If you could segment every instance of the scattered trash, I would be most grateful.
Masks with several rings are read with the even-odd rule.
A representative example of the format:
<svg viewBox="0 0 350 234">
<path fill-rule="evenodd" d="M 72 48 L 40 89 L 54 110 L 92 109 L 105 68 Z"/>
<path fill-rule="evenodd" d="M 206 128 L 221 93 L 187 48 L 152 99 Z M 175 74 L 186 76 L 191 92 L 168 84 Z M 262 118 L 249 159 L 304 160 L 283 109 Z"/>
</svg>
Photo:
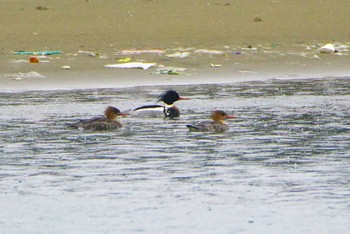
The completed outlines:
<svg viewBox="0 0 350 234">
<path fill-rule="evenodd" d="M 193 47 L 184 47 L 186 48 L 182 47 L 176 47 L 178 48 L 174 48 L 173 51 L 183 51 L 181 52 L 189 51 L 193 51 L 197 48 Z"/>
<path fill-rule="evenodd" d="M 189 56 L 191 54 L 188 52 L 177 52 L 173 54 L 170 54 L 166 55 L 167 57 L 174 58 L 184 58 Z"/>
<path fill-rule="evenodd" d="M 129 57 L 125 57 L 127 58 L 122 58 L 118 59 L 118 62 L 123 63 L 127 63 L 131 61 L 131 58 Z"/>
<path fill-rule="evenodd" d="M 65 65 L 61 67 L 63 70 L 69 70 L 71 67 L 69 65 Z"/>
<path fill-rule="evenodd" d="M 29 59 L 30 63 L 39 63 L 39 58 L 37 57 L 31 56 Z"/>
<path fill-rule="evenodd" d="M 157 75 L 161 74 L 172 75 L 181 75 L 181 72 L 183 72 L 187 70 L 186 68 L 167 67 L 161 67 L 159 68 L 158 68 L 156 72 L 152 73 L 153 74 L 157 74 Z"/>
<path fill-rule="evenodd" d="M 211 63 L 210 66 L 215 68 L 219 68 L 223 66 L 220 64 L 215 64 Z"/>
<path fill-rule="evenodd" d="M 28 63 L 28 60 L 18 59 L 20 60 L 13 59 L 9 62 L 12 63 Z"/>
<path fill-rule="evenodd" d="M 164 69 L 160 70 L 153 74 L 160 74 L 175 75 L 180 75 L 180 73 L 170 69 L 171 70 L 167 70 Z"/>
<path fill-rule="evenodd" d="M 257 16 L 256 15 L 253 19 L 254 22 L 262 22 L 262 21 L 261 17 Z"/>
<path fill-rule="evenodd" d="M 317 48 L 317 52 L 322 53 L 334 53 L 335 51 L 334 45 L 330 43 L 327 44 L 318 49 Z"/>
<path fill-rule="evenodd" d="M 111 64 L 105 65 L 106 68 L 143 68 L 141 69 L 146 70 L 156 65 L 156 63 L 151 63 L 135 62 L 131 62 L 127 63 Z"/>
<path fill-rule="evenodd" d="M 338 51 L 344 52 L 348 52 L 350 47 L 350 46 L 344 45 L 337 45 L 339 46 L 335 46 L 335 51 L 340 52 Z"/>
<path fill-rule="evenodd" d="M 87 55 L 88 56 L 95 57 L 99 55 L 97 52 L 87 51 L 78 51 L 78 54 Z"/>
<path fill-rule="evenodd" d="M 211 54 L 220 55 L 224 53 L 223 51 L 215 50 L 202 49 L 198 49 L 194 51 L 195 53 L 206 54 Z"/>
<path fill-rule="evenodd" d="M 250 45 L 249 46 L 241 48 L 243 50 L 248 50 L 257 51 L 257 47 L 254 47 Z"/>
<path fill-rule="evenodd" d="M 16 55 L 51 55 L 60 54 L 63 52 L 56 50 L 54 51 L 42 51 L 38 52 L 24 51 L 17 51 L 13 53 Z"/>
<path fill-rule="evenodd" d="M 30 72 L 26 73 L 24 73 L 20 72 L 15 74 L 5 74 L 4 77 L 12 78 L 12 79 L 16 80 L 20 80 L 28 78 L 44 78 L 46 77 L 37 72 L 33 71 Z"/>
<path fill-rule="evenodd" d="M 165 51 L 161 49 L 150 49 L 140 50 L 134 49 L 136 50 L 123 50 L 120 52 L 118 53 L 125 55 L 133 55 L 146 53 L 151 54 L 160 54 L 165 53 Z"/>
<path fill-rule="evenodd" d="M 250 73 L 257 73 L 255 72 L 250 70 L 246 70 L 242 69 L 243 70 L 238 70 L 238 72 L 243 74 Z"/>
<path fill-rule="evenodd" d="M 45 6 L 38 6 L 37 5 L 36 10 L 49 10 L 49 7 Z"/>
</svg>

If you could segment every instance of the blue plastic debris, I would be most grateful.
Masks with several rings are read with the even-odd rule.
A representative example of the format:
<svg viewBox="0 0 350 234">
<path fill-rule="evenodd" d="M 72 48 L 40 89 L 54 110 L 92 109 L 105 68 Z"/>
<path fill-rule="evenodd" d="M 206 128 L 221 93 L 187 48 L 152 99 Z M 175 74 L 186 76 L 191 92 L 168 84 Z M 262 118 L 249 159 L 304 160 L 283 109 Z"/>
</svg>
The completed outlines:
<svg viewBox="0 0 350 234">
<path fill-rule="evenodd" d="M 56 50 L 52 51 L 41 51 L 37 52 L 25 51 L 17 51 L 13 53 L 16 55 L 51 55 L 60 54 L 63 52 Z"/>
</svg>

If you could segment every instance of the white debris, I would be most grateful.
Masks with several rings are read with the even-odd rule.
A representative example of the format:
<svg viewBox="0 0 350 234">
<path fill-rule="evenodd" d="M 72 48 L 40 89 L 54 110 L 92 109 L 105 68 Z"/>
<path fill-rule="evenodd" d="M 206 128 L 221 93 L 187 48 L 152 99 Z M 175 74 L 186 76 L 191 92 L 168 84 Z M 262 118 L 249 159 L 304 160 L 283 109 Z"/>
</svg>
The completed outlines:
<svg viewBox="0 0 350 234">
<path fill-rule="evenodd" d="M 18 72 L 20 73 L 9 74 L 5 74 L 4 77 L 11 78 L 15 80 L 19 80 L 33 78 L 44 78 L 46 77 L 37 72 L 33 71 L 26 73 Z"/>
<path fill-rule="evenodd" d="M 146 70 L 156 65 L 156 63 L 151 63 L 135 62 L 131 62 L 127 63 L 111 64 L 105 65 L 106 68 L 143 68 L 141 69 Z"/>
<path fill-rule="evenodd" d="M 188 52 L 175 52 L 177 53 L 167 55 L 165 56 L 172 58 L 184 58 L 189 56 L 191 54 Z"/>
<path fill-rule="evenodd" d="M 322 53 L 334 53 L 335 51 L 334 45 L 330 43 L 327 44 L 318 49 L 317 52 Z"/>
<path fill-rule="evenodd" d="M 202 49 L 198 49 L 193 52 L 203 54 L 209 54 L 220 55 L 224 53 L 223 51 L 215 50 Z"/>
</svg>

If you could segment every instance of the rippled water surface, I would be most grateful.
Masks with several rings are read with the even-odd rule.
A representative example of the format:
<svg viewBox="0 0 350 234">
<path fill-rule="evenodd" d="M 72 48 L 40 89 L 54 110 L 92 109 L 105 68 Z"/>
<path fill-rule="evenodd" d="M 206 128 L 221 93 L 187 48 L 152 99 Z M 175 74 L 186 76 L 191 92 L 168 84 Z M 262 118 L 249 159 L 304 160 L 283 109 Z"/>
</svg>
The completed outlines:
<svg viewBox="0 0 350 234">
<path fill-rule="evenodd" d="M 219 85 L 206 85 L 167 87 L 138 87 L 129 89 L 0 93 L 0 227 L 2 233 L 337 233 L 350 232 L 350 79 L 276 80 Z M 122 110 L 155 102 L 158 94 L 169 88 L 175 89 L 183 96 L 192 99 L 176 103 L 183 113 L 178 120 L 146 119 L 126 117 L 121 119 L 125 127 L 115 132 L 87 132 L 67 128 L 67 123 L 101 114 L 107 105 L 113 105 Z M 229 122 L 230 130 L 225 133 L 189 133 L 185 125 L 196 121 L 205 120 L 212 109 L 222 109 L 239 117 Z"/>
</svg>

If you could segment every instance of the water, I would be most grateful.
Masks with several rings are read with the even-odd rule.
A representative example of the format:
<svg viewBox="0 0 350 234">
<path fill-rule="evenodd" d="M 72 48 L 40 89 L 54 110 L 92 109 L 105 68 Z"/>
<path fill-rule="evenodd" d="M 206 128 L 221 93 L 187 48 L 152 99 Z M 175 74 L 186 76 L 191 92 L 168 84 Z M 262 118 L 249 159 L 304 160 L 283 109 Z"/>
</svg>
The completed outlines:
<svg viewBox="0 0 350 234">
<path fill-rule="evenodd" d="M 141 105 L 154 103 L 156 96 L 169 87 L 140 87 L 116 90 L 51 91 L 43 92 L 1 93 L 0 106 L 0 210 L 0 233 L 346 233 L 350 228 L 350 94 L 350 79 L 329 78 L 308 80 L 276 80 L 219 85 L 178 86 L 174 88 L 183 96 L 192 99 L 176 103 L 182 113 L 181 119 L 175 120 L 127 118 L 121 119 L 125 127 L 119 131 L 96 133 L 70 129 L 65 125 L 80 119 L 99 115 L 107 105 L 113 105 L 123 110 Z M 205 120 L 212 109 L 222 109 L 239 117 L 227 123 L 232 127 L 225 133 L 189 133 L 185 125 L 194 121 Z"/>
</svg>

